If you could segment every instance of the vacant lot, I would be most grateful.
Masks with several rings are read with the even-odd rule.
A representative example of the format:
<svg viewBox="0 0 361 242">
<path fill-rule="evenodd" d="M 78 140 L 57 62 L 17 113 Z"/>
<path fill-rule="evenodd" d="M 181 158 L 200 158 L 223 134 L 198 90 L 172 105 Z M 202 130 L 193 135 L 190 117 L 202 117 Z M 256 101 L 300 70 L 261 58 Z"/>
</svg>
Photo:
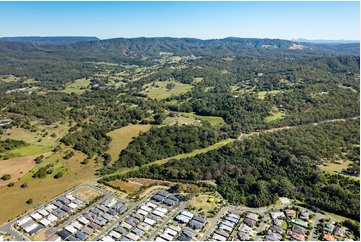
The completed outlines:
<svg viewBox="0 0 361 242">
<path fill-rule="evenodd" d="M 131 194 L 139 190 L 142 185 L 134 182 L 128 182 L 120 180 L 117 180 L 109 182 L 110 185 L 116 186 L 123 190 L 128 194 Z"/>
<path fill-rule="evenodd" d="M 0 209 L 0 225 L 10 219 L 14 218 L 23 213 L 57 196 L 77 185 L 90 181 L 90 179 L 94 177 L 95 170 L 97 169 L 92 161 L 86 165 L 81 165 L 80 162 L 87 156 L 77 151 L 73 151 L 76 153 L 73 157 L 66 161 L 62 160 L 62 155 L 57 155 L 57 159 L 64 164 L 64 168 L 62 168 L 64 172 L 64 176 L 58 179 L 54 179 L 52 175 L 42 179 L 36 178 L 37 179 L 31 177 L 32 171 L 29 172 L 18 181 L 15 184 L 15 186 L 11 187 L 4 186 L 0 187 L 0 204 L 6 204 L 6 209 Z M 29 205 L 25 203 L 29 198 L 33 198 L 33 203 Z M 21 189 L 20 185 L 24 183 L 25 181 L 29 187 Z"/>
<path fill-rule="evenodd" d="M 39 155 L 31 155 L 33 156 L 28 156 L 24 157 L 11 159 L 7 160 L 1 160 L 0 163 L 0 176 L 1 178 L 4 174 L 8 174 L 12 175 L 10 180 L 3 181 L 5 180 L 0 180 L 0 186 L 3 186 L 8 184 L 11 182 L 15 182 L 33 168 L 36 164 L 33 160 Z M 52 153 L 50 152 L 49 153 L 45 153 L 42 155 L 47 156 L 48 156 Z"/>
<path fill-rule="evenodd" d="M 141 132 L 145 132 L 149 130 L 152 126 L 150 125 L 133 125 L 131 124 L 127 126 L 107 133 L 107 135 L 111 137 L 113 139 L 112 140 L 109 145 L 109 150 L 106 152 L 111 155 L 112 161 L 113 162 L 119 158 L 119 155 L 122 150 L 126 148 L 133 138 L 138 136 L 140 131 Z"/>
<path fill-rule="evenodd" d="M 98 196 L 101 195 L 100 193 L 89 187 L 81 187 L 73 192 L 73 194 L 83 199 L 88 202 L 92 201 L 93 200 Z"/>
<path fill-rule="evenodd" d="M 183 84 L 178 82 L 172 81 L 168 81 L 166 82 L 158 82 L 154 83 L 157 85 L 153 86 L 151 85 L 153 84 L 148 84 L 143 87 L 147 89 L 141 93 L 145 93 L 148 97 L 153 98 L 159 100 L 170 97 L 174 94 L 176 96 L 189 91 L 194 87 L 192 86 L 187 84 Z M 167 84 L 173 84 L 176 86 L 170 90 L 166 89 Z"/>
<path fill-rule="evenodd" d="M 198 212 L 198 213 L 202 213 L 207 216 L 211 215 L 208 213 L 216 208 L 217 208 L 217 204 L 218 198 L 214 197 L 216 196 L 208 195 L 201 195 L 193 197 L 191 200 L 189 200 L 186 206 L 189 208 L 193 208 L 191 209 Z M 214 199 L 212 202 L 208 200 L 211 199 L 209 198 Z"/>
</svg>

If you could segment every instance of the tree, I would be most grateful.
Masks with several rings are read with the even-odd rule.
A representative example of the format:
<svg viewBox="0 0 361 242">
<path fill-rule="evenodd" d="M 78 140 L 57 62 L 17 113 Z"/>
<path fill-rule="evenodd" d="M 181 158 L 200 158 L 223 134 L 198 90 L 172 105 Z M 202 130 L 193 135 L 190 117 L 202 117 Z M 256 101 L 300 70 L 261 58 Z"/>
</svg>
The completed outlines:
<svg viewBox="0 0 361 242">
<path fill-rule="evenodd" d="M 11 175 L 9 174 L 5 174 L 0 178 L 3 180 L 7 180 L 11 179 Z"/>
<path fill-rule="evenodd" d="M 61 171 L 57 173 L 54 177 L 56 179 L 58 179 L 62 177 L 63 176 L 63 172 Z"/>
<path fill-rule="evenodd" d="M 23 188 L 27 188 L 28 187 L 27 183 L 23 183 L 23 185 L 22 183 L 20 187 Z"/>
<path fill-rule="evenodd" d="M 31 198 L 27 200 L 26 203 L 27 204 L 32 204 L 33 203 L 33 199 Z"/>
</svg>

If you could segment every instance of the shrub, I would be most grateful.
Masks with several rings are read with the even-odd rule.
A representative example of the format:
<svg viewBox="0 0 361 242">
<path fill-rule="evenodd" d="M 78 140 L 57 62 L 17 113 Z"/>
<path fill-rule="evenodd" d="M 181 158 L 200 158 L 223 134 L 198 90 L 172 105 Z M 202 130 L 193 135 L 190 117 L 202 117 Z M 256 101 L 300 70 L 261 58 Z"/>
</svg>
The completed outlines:
<svg viewBox="0 0 361 242">
<path fill-rule="evenodd" d="M 63 176 L 63 172 L 61 171 L 57 173 L 54 177 L 56 179 L 58 179 L 62 177 Z"/>
<path fill-rule="evenodd" d="M 33 203 L 33 199 L 31 198 L 27 200 L 26 203 L 28 204 L 32 204 Z"/>
<path fill-rule="evenodd" d="M 3 180 L 7 180 L 11 179 L 11 175 L 9 174 L 5 174 L 0 178 Z"/>
</svg>

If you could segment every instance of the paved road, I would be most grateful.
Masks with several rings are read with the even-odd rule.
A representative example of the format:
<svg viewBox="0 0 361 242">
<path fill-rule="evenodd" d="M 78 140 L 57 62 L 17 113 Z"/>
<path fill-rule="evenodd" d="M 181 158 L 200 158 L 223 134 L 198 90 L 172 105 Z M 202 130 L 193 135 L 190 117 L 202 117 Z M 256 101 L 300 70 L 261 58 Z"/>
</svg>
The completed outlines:
<svg viewBox="0 0 361 242">
<path fill-rule="evenodd" d="M 183 210 L 186 204 L 186 202 L 181 202 L 181 204 L 172 214 L 167 217 L 167 219 L 162 222 L 161 225 L 159 225 L 155 231 L 153 231 L 147 239 L 147 241 L 155 240 L 154 239 L 154 238 L 161 229 L 175 216 L 175 214 L 179 213 L 182 209 Z"/>
<path fill-rule="evenodd" d="M 221 209 L 215 218 L 211 219 L 209 219 L 209 221 L 211 224 L 211 225 L 203 235 L 200 240 L 201 241 L 205 241 L 215 229 L 221 217 L 228 211 L 234 208 L 233 206 L 226 206 Z"/>
</svg>

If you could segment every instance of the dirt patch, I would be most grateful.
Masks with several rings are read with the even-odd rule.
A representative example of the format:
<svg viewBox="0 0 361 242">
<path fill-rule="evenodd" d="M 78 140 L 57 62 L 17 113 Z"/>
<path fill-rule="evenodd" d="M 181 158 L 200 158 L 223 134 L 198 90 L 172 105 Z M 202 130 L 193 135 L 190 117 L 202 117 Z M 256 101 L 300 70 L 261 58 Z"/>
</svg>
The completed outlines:
<svg viewBox="0 0 361 242">
<path fill-rule="evenodd" d="M 139 190 L 142 185 L 135 182 L 128 182 L 120 180 L 117 180 L 109 182 L 110 185 L 118 187 L 122 190 L 129 194 L 131 194 Z"/>
<path fill-rule="evenodd" d="M 81 187 L 73 192 L 73 194 L 82 199 L 88 202 L 92 201 L 93 200 L 98 196 L 101 195 L 101 194 L 93 189 L 92 189 L 88 187 Z"/>
<path fill-rule="evenodd" d="M 11 179 L 4 181 L 5 180 L 0 180 L 0 186 L 4 186 L 12 182 L 15 182 L 24 175 L 28 172 L 34 167 L 36 166 L 36 164 L 33 160 L 41 154 L 37 154 L 39 155 L 34 155 L 30 156 L 22 157 L 6 160 L 1 160 L 0 163 L 0 177 L 4 175 L 5 174 L 9 174 L 11 175 Z M 52 152 L 48 152 L 42 154 L 46 157 L 52 154 Z"/>
</svg>

